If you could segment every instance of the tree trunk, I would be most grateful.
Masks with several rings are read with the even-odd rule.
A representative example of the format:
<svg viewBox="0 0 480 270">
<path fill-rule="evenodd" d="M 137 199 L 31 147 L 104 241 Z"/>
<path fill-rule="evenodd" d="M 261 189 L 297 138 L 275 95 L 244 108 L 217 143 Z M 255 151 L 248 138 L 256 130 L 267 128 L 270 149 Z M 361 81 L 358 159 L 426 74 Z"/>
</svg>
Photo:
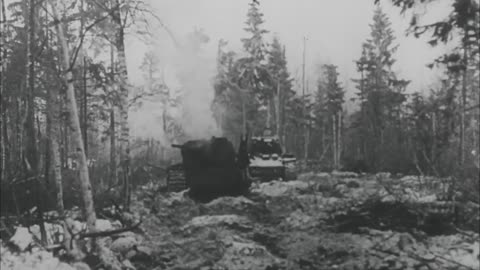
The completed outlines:
<svg viewBox="0 0 480 270">
<path fill-rule="evenodd" d="M 35 107 L 34 103 L 35 93 L 35 56 L 34 52 L 35 48 L 35 17 L 36 9 L 34 0 L 30 0 L 28 3 L 29 10 L 28 14 L 28 25 L 26 25 L 28 30 L 27 47 L 27 57 L 28 61 L 27 70 L 28 78 L 27 97 L 27 106 L 25 126 L 26 135 L 25 158 L 27 177 L 35 177 L 37 188 L 35 193 L 38 210 L 38 216 L 41 235 L 41 242 L 46 245 L 47 243 L 46 233 L 43 220 L 44 199 L 41 195 L 46 196 L 43 192 L 42 183 L 38 176 L 39 170 L 39 164 L 37 142 L 37 135 L 35 131 Z"/>
<path fill-rule="evenodd" d="M 85 154 L 88 158 L 88 127 L 87 123 L 88 121 L 87 108 L 88 104 L 87 97 L 87 63 L 84 48 L 80 48 L 82 64 L 81 71 L 82 69 L 82 100 L 81 115 L 83 116 L 81 120 L 81 124 L 82 130 Z M 80 36 L 85 30 L 84 7 L 84 0 L 81 0 L 80 3 L 81 16 L 80 21 L 81 24 L 80 29 Z M 82 45 L 83 46 L 83 42 Z"/>
<path fill-rule="evenodd" d="M 2 150 L 0 158 L 1 158 L 1 164 L 2 170 L 0 174 L 0 182 L 5 181 L 7 177 L 9 174 L 7 159 L 8 159 L 7 154 L 7 122 L 5 110 L 3 107 L 0 111 L 1 125 L 1 135 L 0 142 Z M 10 154 L 11 152 L 11 148 L 10 146 L 8 150 Z"/>
<path fill-rule="evenodd" d="M 5 149 L 6 145 L 5 140 L 5 136 L 4 128 L 6 127 L 5 123 L 4 110 L 4 99 L 3 95 L 5 86 L 6 58 L 6 44 L 5 31 L 4 27 L 6 22 L 5 7 L 5 1 L 1 0 L 0 3 L 1 7 L 0 12 L 1 12 L 0 21 L 1 19 L 0 26 L 0 85 L 0 184 L 6 179 L 6 151 Z"/>
<path fill-rule="evenodd" d="M 116 139 L 115 112 L 115 108 L 114 103 L 115 102 L 111 101 L 110 116 L 110 128 L 109 126 L 110 134 L 110 186 L 118 185 L 117 157 L 116 146 Z M 111 91 L 114 91 L 115 71 L 115 60 L 114 47 L 113 44 L 110 48 L 110 62 L 111 67 L 110 72 L 111 72 L 110 76 L 111 82 Z"/>
<path fill-rule="evenodd" d="M 338 140 L 337 138 L 337 168 L 340 169 L 341 167 L 341 162 L 342 144 L 342 122 L 343 124 L 342 117 L 342 113 L 341 110 L 338 114 L 338 121 L 337 136 Z"/>
<path fill-rule="evenodd" d="M 82 95 L 82 106 L 83 104 L 82 111 L 83 118 L 82 121 L 83 141 L 84 143 L 85 155 L 88 156 L 88 113 L 87 109 L 88 105 L 87 94 L 87 73 L 86 60 L 84 55 L 83 58 L 83 63 L 82 70 L 83 70 L 82 83 L 83 88 Z"/>
<path fill-rule="evenodd" d="M 75 96 L 72 73 L 69 69 L 70 63 L 70 55 L 67 42 L 63 30 L 64 29 L 59 20 L 59 17 L 55 6 L 56 2 L 55 0 L 50 0 L 59 42 L 61 46 L 63 54 L 63 64 L 65 72 L 65 81 L 67 85 L 67 103 L 69 111 L 70 122 L 72 131 L 74 144 L 77 150 L 79 167 L 79 171 L 82 195 L 84 204 L 87 223 L 87 229 L 90 231 L 95 231 L 96 214 L 95 212 L 92 192 L 92 188 L 90 183 L 86 157 L 84 150 L 82 137 Z"/>
<path fill-rule="evenodd" d="M 52 162 L 50 164 L 50 168 L 53 173 L 55 181 L 56 193 L 56 208 L 60 216 L 62 216 L 64 212 L 63 193 L 63 188 L 61 170 L 61 166 L 60 151 L 58 142 L 59 138 L 59 123 L 58 118 L 59 112 L 58 108 L 57 95 L 52 89 L 48 89 L 47 102 L 47 121 L 50 122 L 49 134 L 48 138 L 49 142 L 49 151 L 52 158 Z"/>
<path fill-rule="evenodd" d="M 436 120 L 436 114 L 434 111 L 432 114 L 432 142 L 430 159 L 433 166 L 436 162 L 436 143 L 437 145 L 436 139 L 437 135 Z"/>
<path fill-rule="evenodd" d="M 461 110 L 460 133 L 460 159 L 459 157 L 460 166 L 463 167 L 465 160 L 465 141 L 466 135 L 465 137 L 466 106 L 467 100 L 466 102 L 467 80 L 468 68 L 467 37 L 467 29 L 466 31 L 467 26 L 465 26 L 464 40 L 463 51 L 464 53 L 463 58 L 465 67 L 463 73 L 462 80 L 461 103 Z"/>
<path fill-rule="evenodd" d="M 112 106 L 110 110 L 110 172 L 111 186 L 116 185 L 118 182 L 117 163 L 116 150 L 115 129 L 115 124 L 114 107 Z"/>
<path fill-rule="evenodd" d="M 276 125 L 276 134 L 279 139 L 282 146 L 282 148 L 284 148 L 284 144 L 282 140 L 282 130 L 281 126 L 282 122 L 281 117 L 281 99 L 280 84 L 278 80 L 277 79 L 277 84 L 276 95 L 275 97 L 276 99 L 274 103 L 275 105 Z"/>
<path fill-rule="evenodd" d="M 267 99 L 267 112 L 266 127 L 267 129 L 271 129 L 271 124 L 272 118 L 271 114 L 272 104 L 271 99 L 269 96 Z"/>
<path fill-rule="evenodd" d="M 17 169 L 22 169 L 18 167 L 22 167 L 23 161 L 23 125 L 22 112 L 23 108 L 22 103 L 20 98 L 16 98 L 15 102 L 16 106 L 16 111 L 15 132 L 15 138 L 16 152 L 13 156 L 12 158 L 14 162 L 12 163 L 16 165 Z M 24 83 L 21 83 L 21 88 L 23 88 Z"/>
<path fill-rule="evenodd" d="M 62 136 L 63 146 L 63 158 L 64 162 L 63 167 L 68 167 L 69 165 L 70 151 L 69 152 L 70 145 L 69 136 L 70 138 L 69 125 L 69 120 L 70 114 L 69 116 L 69 111 L 66 105 L 67 103 L 67 97 L 63 94 L 62 98 L 64 101 L 61 107 L 62 107 L 62 111 L 65 117 L 62 117 L 63 125 L 63 132 Z"/>
<path fill-rule="evenodd" d="M 245 97 L 246 93 L 241 93 L 241 97 L 242 115 L 242 132 L 243 136 L 246 136 L 247 130 L 247 117 L 246 110 Z"/>
<path fill-rule="evenodd" d="M 52 166 L 50 165 L 52 164 L 51 159 L 52 158 L 51 153 L 52 128 L 52 118 L 50 114 L 49 116 L 49 111 L 51 108 L 52 104 L 48 97 L 49 93 L 47 92 L 51 91 L 51 89 L 47 89 L 46 110 L 46 127 L 45 144 L 46 142 L 45 149 L 45 157 L 44 176 L 47 188 L 48 187 L 50 186 L 50 178 Z"/>
<path fill-rule="evenodd" d="M 306 122 L 305 127 L 304 147 L 304 157 L 305 161 L 307 161 L 309 156 L 309 149 L 310 131 L 310 120 L 305 119 Z"/>
<path fill-rule="evenodd" d="M 119 67 L 118 74 L 119 72 L 120 90 L 120 135 L 119 142 L 121 151 L 120 154 L 120 159 L 122 166 L 122 174 L 124 193 L 124 209 L 127 210 L 129 209 L 131 193 L 130 173 L 130 160 L 129 137 L 128 114 L 128 101 L 129 87 L 127 67 L 124 40 L 124 26 L 122 25 L 119 0 L 115 0 L 116 5 L 112 14 L 112 18 L 116 26 L 115 42 L 115 46 L 117 50 L 117 56 Z"/>
<path fill-rule="evenodd" d="M 26 137 L 27 141 L 26 146 L 26 158 L 30 167 L 28 170 L 30 175 L 35 176 L 38 172 L 38 161 L 37 138 L 35 130 L 35 108 L 34 103 L 35 81 L 35 57 L 34 53 L 35 45 L 35 24 L 34 20 L 35 16 L 35 5 L 33 0 L 29 0 L 29 21 L 28 25 L 27 54 L 28 63 L 27 68 L 28 79 L 27 98 L 27 112 L 25 125 Z"/>
<path fill-rule="evenodd" d="M 332 116 L 332 145 L 333 163 L 333 167 L 336 171 L 337 167 L 337 144 L 336 125 L 336 117 L 334 113 Z"/>
</svg>

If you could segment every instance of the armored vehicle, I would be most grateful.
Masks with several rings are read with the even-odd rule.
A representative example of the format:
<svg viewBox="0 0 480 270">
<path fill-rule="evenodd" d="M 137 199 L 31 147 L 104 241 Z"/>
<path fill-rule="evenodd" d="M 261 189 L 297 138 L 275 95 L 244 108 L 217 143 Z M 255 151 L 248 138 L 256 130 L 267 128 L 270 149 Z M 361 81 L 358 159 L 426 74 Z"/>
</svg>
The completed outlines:
<svg viewBox="0 0 480 270">
<path fill-rule="evenodd" d="M 180 145 L 171 145 L 181 150 L 182 163 L 171 166 L 167 169 L 167 186 L 169 190 L 174 192 L 189 189 L 189 195 L 194 199 L 201 201 L 209 201 L 220 196 L 234 196 L 243 195 L 248 192 L 251 183 L 246 176 L 246 170 L 248 165 L 248 161 L 246 143 L 246 139 L 242 139 L 240 144 L 238 153 L 236 153 L 233 144 L 225 138 L 212 137 L 210 140 L 192 140 Z"/>
<path fill-rule="evenodd" d="M 295 168 L 296 158 L 290 154 L 284 154 L 278 138 L 277 136 L 270 136 L 267 132 L 261 137 L 252 137 L 249 153 L 249 176 L 254 179 L 264 182 L 274 180 L 289 180 L 296 179 L 296 166 Z"/>
</svg>

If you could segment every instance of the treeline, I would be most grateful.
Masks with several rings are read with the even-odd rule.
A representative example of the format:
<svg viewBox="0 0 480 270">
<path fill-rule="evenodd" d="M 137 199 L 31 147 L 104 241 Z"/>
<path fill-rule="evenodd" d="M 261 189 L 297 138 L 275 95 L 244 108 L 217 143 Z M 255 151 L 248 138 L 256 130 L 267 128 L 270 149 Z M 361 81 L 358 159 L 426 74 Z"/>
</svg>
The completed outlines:
<svg viewBox="0 0 480 270">
<path fill-rule="evenodd" d="M 287 151 L 295 154 L 300 159 L 315 159 L 325 170 L 338 169 L 373 172 L 386 171 L 397 173 L 440 175 L 450 175 L 461 173 L 478 180 L 479 153 L 479 7 L 477 2 L 469 0 L 455 0 L 451 12 L 445 19 L 429 25 L 420 25 L 421 18 L 413 15 L 409 32 L 416 37 L 431 34 L 430 45 L 435 46 L 440 43 L 457 44 L 452 50 L 430 63 L 418 63 L 442 70 L 444 78 L 432 88 L 407 90 L 410 81 L 397 75 L 393 70 L 395 63 L 395 52 L 398 47 L 389 19 L 380 7 L 376 8 L 370 28 L 370 37 L 361 45 L 362 51 L 355 62 L 358 73 L 352 80 L 357 90 L 355 99 L 358 109 L 348 115 L 345 108 L 345 90 L 338 78 L 337 65 L 322 65 L 322 73 L 318 74 L 317 88 L 313 95 L 304 94 L 306 89 L 294 87 L 285 56 L 285 48 L 277 36 L 270 42 L 266 40 L 267 30 L 263 28 L 263 15 L 257 2 L 250 3 L 246 24 L 246 38 L 242 38 L 243 52 L 225 51 L 226 41 L 220 41 L 218 51 L 218 72 L 215 82 L 215 98 L 212 107 L 218 121 L 227 136 L 234 140 L 248 131 L 259 136 L 266 127 L 278 135 Z M 392 1 L 405 12 L 416 7 L 411 1 Z"/>
<path fill-rule="evenodd" d="M 151 52 L 147 54 L 142 65 L 146 84 L 141 87 L 133 87 L 129 82 L 126 62 L 125 37 L 132 34 L 148 38 L 148 30 L 163 25 L 143 0 L 96 0 L 62 1 L 16 0 L 7 5 L 1 0 L 0 54 L 1 58 L 0 93 L 0 169 L 2 200 L 25 202 L 27 207 L 48 202 L 63 210 L 62 189 L 69 188 L 67 195 L 91 207 L 90 192 L 95 194 L 114 189 L 128 209 L 133 174 L 145 164 L 159 164 L 170 158 L 164 147 L 154 140 L 136 140 L 129 130 L 129 113 L 146 103 L 157 104 L 163 111 L 160 123 L 167 140 L 181 142 L 186 138 L 181 124 L 169 110 L 181 106 L 181 93 L 173 93 L 164 82 L 158 61 Z M 446 70 L 444 78 L 435 89 L 414 89 L 415 94 L 406 94 L 409 80 L 397 77 L 392 70 L 397 46 L 388 19 L 380 9 L 376 10 L 371 27 L 371 37 L 362 44 L 362 53 L 357 60 L 358 75 L 352 79 L 356 86 L 358 110 L 348 115 L 345 109 L 345 91 L 335 65 L 324 65 L 313 95 L 303 88 L 297 89 L 287 67 L 286 50 L 277 36 L 271 42 L 266 40 L 267 30 L 263 28 L 263 16 L 256 1 L 251 2 L 247 17 L 246 38 L 242 39 L 243 52 L 227 51 L 226 41 L 219 42 L 217 69 L 214 84 L 215 97 L 212 110 L 225 135 L 237 144 L 241 134 L 260 134 L 268 127 L 280 137 L 287 152 L 292 152 L 300 159 L 317 159 L 325 170 L 336 169 L 450 175 L 460 171 L 471 178 L 478 177 L 479 157 L 479 25 L 478 4 L 473 0 L 455 0 L 449 15 L 443 20 L 427 26 L 420 25 L 418 20 L 412 20 L 411 32 L 415 35 L 433 34 L 429 44 L 447 43 L 459 45 L 432 63 Z M 405 10 L 414 8 L 410 0 L 393 2 Z M 192 34 L 192 39 L 205 40 L 204 32 L 198 31 Z"/>
<path fill-rule="evenodd" d="M 92 196 L 116 188 L 125 208 L 129 207 L 132 169 L 138 162 L 133 158 L 140 154 L 158 158 L 163 155 L 157 151 L 151 151 L 155 143 L 150 140 L 140 141 L 132 140 L 129 128 L 128 112 L 135 109 L 143 98 L 155 96 L 160 103 L 176 103 L 162 83 L 147 87 L 133 87 L 129 82 L 126 59 L 126 35 L 135 35 L 148 38 L 148 28 L 159 23 L 148 4 L 140 0 L 120 0 L 98 1 L 94 0 L 62 1 L 16 0 L 7 5 L 1 0 L 1 71 L 0 92 L 1 96 L 0 121 L 0 177 L 2 196 L 2 209 L 15 205 L 18 212 L 37 206 L 64 208 L 63 203 L 82 203 L 92 211 Z M 162 122 L 169 135 L 176 130 L 173 120 L 165 116 Z M 147 76 L 154 64 L 146 60 L 142 68 Z M 63 197 L 62 190 L 67 190 L 68 199 Z M 138 149 L 146 150 L 139 154 Z"/>
</svg>

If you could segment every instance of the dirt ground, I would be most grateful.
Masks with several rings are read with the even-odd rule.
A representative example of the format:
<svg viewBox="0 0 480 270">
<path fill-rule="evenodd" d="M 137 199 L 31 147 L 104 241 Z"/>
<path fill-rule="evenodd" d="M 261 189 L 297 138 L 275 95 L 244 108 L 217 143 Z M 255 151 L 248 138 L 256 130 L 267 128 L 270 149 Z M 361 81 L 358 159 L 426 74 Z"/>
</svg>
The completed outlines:
<svg viewBox="0 0 480 270">
<path fill-rule="evenodd" d="M 440 187 L 430 184 L 433 179 L 422 179 L 412 176 L 396 178 L 387 174 L 371 175 L 358 175 L 351 173 L 311 173 L 302 175 L 295 181 L 254 184 L 249 195 L 244 197 L 223 197 L 202 205 L 189 199 L 186 193 L 163 193 L 154 191 L 159 187 L 148 185 L 137 190 L 133 197 L 132 212 L 143 221 L 139 229 L 103 239 L 107 248 L 120 263 L 114 263 L 104 269 L 279 269 L 479 269 L 479 234 L 468 227 L 460 230 L 455 213 L 470 211 L 469 224 L 478 225 L 478 206 L 462 207 L 442 199 L 437 191 Z M 20 262 L 27 259 L 20 259 L 2 244 L 2 269 L 19 269 Z M 76 269 L 88 269 L 86 265 L 70 262 L 67 266 Z M 107 219 L 105 227 L 115 227 L 115 221 Z M 37 270 L 41 269 L 38 264 L 30 263 Z M 45 269 L 69 269 L 50 267 Z M 89 262 L 91 269 L 97 269 Z"/>
</svg>

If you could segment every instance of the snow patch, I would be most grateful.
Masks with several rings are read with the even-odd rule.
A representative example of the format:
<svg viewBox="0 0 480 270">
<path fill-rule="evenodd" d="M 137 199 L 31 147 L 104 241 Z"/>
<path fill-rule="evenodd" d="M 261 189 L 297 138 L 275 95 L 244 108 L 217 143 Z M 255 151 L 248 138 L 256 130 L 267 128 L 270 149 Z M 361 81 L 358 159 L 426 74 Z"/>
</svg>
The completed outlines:
<svg viewBox="0 0 480 270">
<path fill-rule="evenodd" d="M 16 246 L 22 251 L 23 251 L 34 242 L 33 237 L 33 236 L 28 230 L 28 228 L 22 227 L 18 227 L 15 232 L 13 236 L 10 240 L 10 242 L 14 244 Z"/>
<path fill-rule="evenodd" d="M 226 225 L 242 224 L 249 223 L 249 220 L 245 217 L 240 216 L 236 215 L 218 215 L 212 216 L 208 215 L 206 216 L 199 216 L 192 219 L 185 227 L 185 228 L 192 227 L 200 227 L 211 226 L 227 224 Z"/>
<path fill-rule="evenodd" d="M 279 159 L 275 160 L 271 159 L 264 159 L 256 157 L 255 157 L 251 159 L 250 160 L 250 166 L 261 167 L 283 167 L 283 162 Z"/>
</svg>

